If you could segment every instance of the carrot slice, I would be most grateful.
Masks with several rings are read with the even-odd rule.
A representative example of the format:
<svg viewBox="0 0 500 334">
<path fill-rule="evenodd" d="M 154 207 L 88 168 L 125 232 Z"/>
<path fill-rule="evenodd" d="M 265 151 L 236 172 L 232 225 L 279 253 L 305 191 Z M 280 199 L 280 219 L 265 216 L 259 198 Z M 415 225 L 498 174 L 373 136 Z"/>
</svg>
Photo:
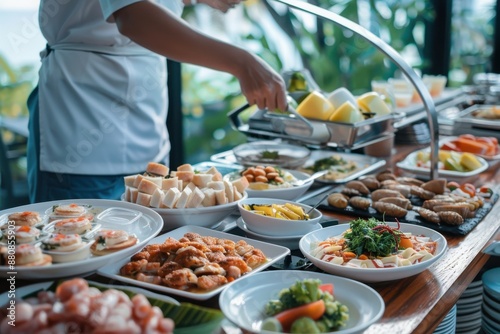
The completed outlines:
<svg viewBox="0 0 500 334">
<path fill-rule="evenodd" d="M 326 309 L 324 301 L 321 298 L 320 300 L 310 303 L 293 308 L 283 311 L 276 315 L 275 317 L 281 324 L 285 332 L 289 332 L 291 326 L 296 319 L 303 317 L 308 317 L 314 320 L 318 320 L 324 313 Z"/>
<path fill-rule="evenodd" d="M 331 283 L 320 284 L 319 288 L 321 291 L 326 292 L 332 295 L 334 294 L 334 285 Z"/>
<path fill-rule="evenodd" d="M 409 248 L 413 248 L 413 245 L 410 239 L 406 237 L 402 237 L 400 238 L 399 247 L 405 249 Z"/>
<path fill-rule="evenodd" d="M 485 154 L 488 150 L 488 146 L 483 143 L 477 142 L 476 140 L 472 140 L 467 138 L 461 138 L 463 137 L 459 138 L 455 141 L 455 145 L 463 152 L 467 152 L 475 154 Z"/>
</svg>

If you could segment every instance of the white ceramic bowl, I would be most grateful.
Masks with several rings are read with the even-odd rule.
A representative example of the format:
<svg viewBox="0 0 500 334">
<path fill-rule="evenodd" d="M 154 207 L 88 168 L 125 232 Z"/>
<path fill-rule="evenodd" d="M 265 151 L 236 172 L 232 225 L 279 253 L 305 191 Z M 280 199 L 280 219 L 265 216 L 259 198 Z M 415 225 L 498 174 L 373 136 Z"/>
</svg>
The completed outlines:
<svg viewBox="0 0 500 334">
<path fill-rule="evenodd" d="M 351 226 L 347 223 L 321 229 L 321 230 L 311 232 L 302 237 L 299 243 L 299 247 L 304 256 L 310 260 L 317 267 L 328 273 L 353 279 L 364 282 L 382 282 L 400 279 L 412 276 L 420 273 L 427 269 L 444 255 L 447 249 L 447 242 L 443 235 L 431 229 L 412 224 L 408 224 L 400 223 L 400 229 L 402 232 L 411 233 L 414 235 L 423 235 L 429 237 L 438 244 L 436 252 L 433 258 L 413 265 L 401 267 L 387 268 L 362 268 L 348 267 L 324 261 L 317 258 L 311 255 L 311 251 L 313 244 L 331 237 L 336 236 L 341 234 Z M 387 223 L 391 226 L 396 227 L 396 223 Z"/>
<path fill-rule="evenodd" d="M 236 201 L 226 204 L 207 207 L 176 209 L 156 208 L 150 208 L 159 214 L 162 218 L 164 222 L 163 232 L 169 231 L 180 227 L 188 225 L 211 228 L 218 226 L 225 218 L 234 213 L 238 214 L 238 202 Z M 242 200 L 247 198 L 248 194 L 244 192 Z"/>
<path fill-rule="evenodd" d="M 248 194 L 248 198 L 269 198 L 287 200 L 292 201 L 297 199 L 304 195 L 314 182 L 314 180 L 311 180 L 299 186 L 292 186 L 284 188 L 279 188 L 257 189 L 247 188 L 246 191 Z M 291 174 L 297 181 L 303 180 L 311 176 L 306 173 L 295 170 L 287 170 L 283 170 L 283 171 Z M 235 172 L 224 176 L 229 180 L 234 180 L 241 177 L 240 172 Z"/>
<path fill-rule="evenodd" d="M 263 235 L 274 236 L 296 236 L 301 234 L 303 235 L 315 229 L 322 218 L 322 214 L 319 210 L 315 209 L 309 214 L 310 218 L 309 220 L 288 220 L 266 216 L 249 211 L 244 208 L 243 205 L 262 204 L 268 205 L 275 204 L 283 204 L 290 203 L 302 207 L 306 213 L 312 208 L 310 206 L 300 203 L 290 201 L 267 198 L 247 198 L 238 202 L 238 208 L 243 219 L 248 229 Z"/>
<path fill-rule="evenodd" d="M 373 289 L 365 284 L 348 279 L 316 272 L 279 270 L 257 273 L 247 277 L 242 277 L 223 290 L 219 298 L 219 304 L 224 315 L 231 321 L 248 332 L 272 334 L 277 332 L 272 332 L 261 330 L 262 321 L 266 318 L 263 313 L 265 305 L 270 299 L 277 299 L 281 290 L 289 287 L 298 280 L 302 280 L 308 278 L 319 279 L 324 283 L 333 283 L 335 298 L 349 308 L 349 319 L 345 327 L 326 334 L 346 334 L 361 333 L 370 326 L 381 318 L 385 309 L 385 305 L 381 296 Z"/>
</svg>

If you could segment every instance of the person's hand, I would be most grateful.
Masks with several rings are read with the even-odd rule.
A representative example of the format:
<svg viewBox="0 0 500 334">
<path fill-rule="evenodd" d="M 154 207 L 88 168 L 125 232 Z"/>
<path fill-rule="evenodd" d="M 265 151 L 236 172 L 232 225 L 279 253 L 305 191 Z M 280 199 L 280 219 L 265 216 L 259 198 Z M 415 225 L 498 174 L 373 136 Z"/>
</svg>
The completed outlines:
<svg viewBox="0 0 500 334">
<path fill-rule="evenodd" d="M 226 13 L 229 9 L 234 8 L 234 7 L 242 2 L 242 0 L 198 0 L 199 3 L 203 3 L 211 7 L 224 13 Z"/>
<path fill-rule="evenodd" d="M 260 109 L 277 110 L 284 111 L 287 109 L 286 86 L 282 77 L 276 72 L 265 62 L 257 56 L 251 55 L 250 61 L 246 63 L 242 71 L 237 76 L 239 80 L 242 93 L 246 98 L 250 105 L 257 105 Z"/>
</svg>

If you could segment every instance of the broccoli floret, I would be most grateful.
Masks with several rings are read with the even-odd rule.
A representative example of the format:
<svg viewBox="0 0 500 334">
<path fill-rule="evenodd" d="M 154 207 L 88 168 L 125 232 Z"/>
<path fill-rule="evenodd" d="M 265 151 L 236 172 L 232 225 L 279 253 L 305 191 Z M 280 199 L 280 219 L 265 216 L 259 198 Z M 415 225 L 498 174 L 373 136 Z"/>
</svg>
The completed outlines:
<svg viewBox="0 0 500 334">
<path fill-rule="evenodd" d="M 321 284 L 321 280 L 317 279 L 304 279 L 303 281 L 298 281 L 290 287 L 290 291 L 296 301 L 300 305 L 310 303 L 318 300 L 321 298 L 322 292 L 319 288 Z"/>
<path fill-rule="evenodd" d="M 330 331 L 338 328 L 345 325 L 349 318 L 347 306 L 342 304 L 337 301 L 329 301 L 324 303 L 326 308 L 324 315 L 323 315 L 318 322 L 322 322 Z"/>
<path fill-rule="evenodd" d="M 293 322 L 292 327 L 291 325 L 290 333 L 299 333 L 303 334 L 305 333 L 310 334 L 321 333 L 319 329 L 314 320 L 308 317 L 301 317 Z"/>
<path fill-rule="evenodd" d="M 281 301 L 277 300 L 270 300 L 265 306 L 265 313 L 270 316 L 272 316 L 277 314 L 283 311 L 283 305 Z"/>
</svg>

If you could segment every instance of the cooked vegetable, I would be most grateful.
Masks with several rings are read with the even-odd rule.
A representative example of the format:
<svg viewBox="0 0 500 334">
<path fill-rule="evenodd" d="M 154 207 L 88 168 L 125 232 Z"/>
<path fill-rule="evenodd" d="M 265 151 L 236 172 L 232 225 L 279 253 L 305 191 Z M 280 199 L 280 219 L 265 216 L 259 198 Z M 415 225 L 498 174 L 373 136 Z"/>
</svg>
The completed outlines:
<svg viewBox="0 0 500 334">
<path fill-rule="evenodd" d="M 351 221 L 350 226 L 350 231 L 346 232 L 345 236 L 349 249 L 359 256 L 362 254 L 368 254 L 372 257 L 385 257 L 397 250 L 401 235 L 401 233 L 398 229 L 394 229 L 374 218 L 371 218 L 367 220 L 359 219 Z"/>
<path fill-rule="evenodd" d="M 285 331 L 289 331 L 293 323 L 298 319 L 305 317 L 309 318 L 313 320 L 318 320 L 324 313 L 326 309 L 324 301 L 320 299 L 314 302 L 306 304 L 293 308 L 285 310 L 274 316 L 280 322 L 282 326 Z"/>
<path fill-rule="evenodd" d="M 290 332 L 291 333 L 305 333 L 312 334 L 321 333 L 320 330 L 313 319 L 309 317 L 303 317 L 294 321 L 291 327 Z"/>
<path fill-rule="evenodd" d="M 272 300 L 267 303 L 265 307 L 265 313 L 279 321 L 279 327 L 274 320 L 268 318 L 263 321 L 263 325 L 270 326 L 274 328 L 282 327 L 283 331 L 289 331 L 292 333 L 316 333 L 316 329 L 320 329 L 320 332 L 329 332 L 343 326 L 349 318 L 348 312 L 348 308 L 335 300 L 333 294 L 334 288 L 333 284 L 321 284 L 320 279 L 306 279 L 296 282 L 290 287 L 280 291 L 278 300 Z M 305 321 L 304 317 L 310 319 Z"/>
</svg>

